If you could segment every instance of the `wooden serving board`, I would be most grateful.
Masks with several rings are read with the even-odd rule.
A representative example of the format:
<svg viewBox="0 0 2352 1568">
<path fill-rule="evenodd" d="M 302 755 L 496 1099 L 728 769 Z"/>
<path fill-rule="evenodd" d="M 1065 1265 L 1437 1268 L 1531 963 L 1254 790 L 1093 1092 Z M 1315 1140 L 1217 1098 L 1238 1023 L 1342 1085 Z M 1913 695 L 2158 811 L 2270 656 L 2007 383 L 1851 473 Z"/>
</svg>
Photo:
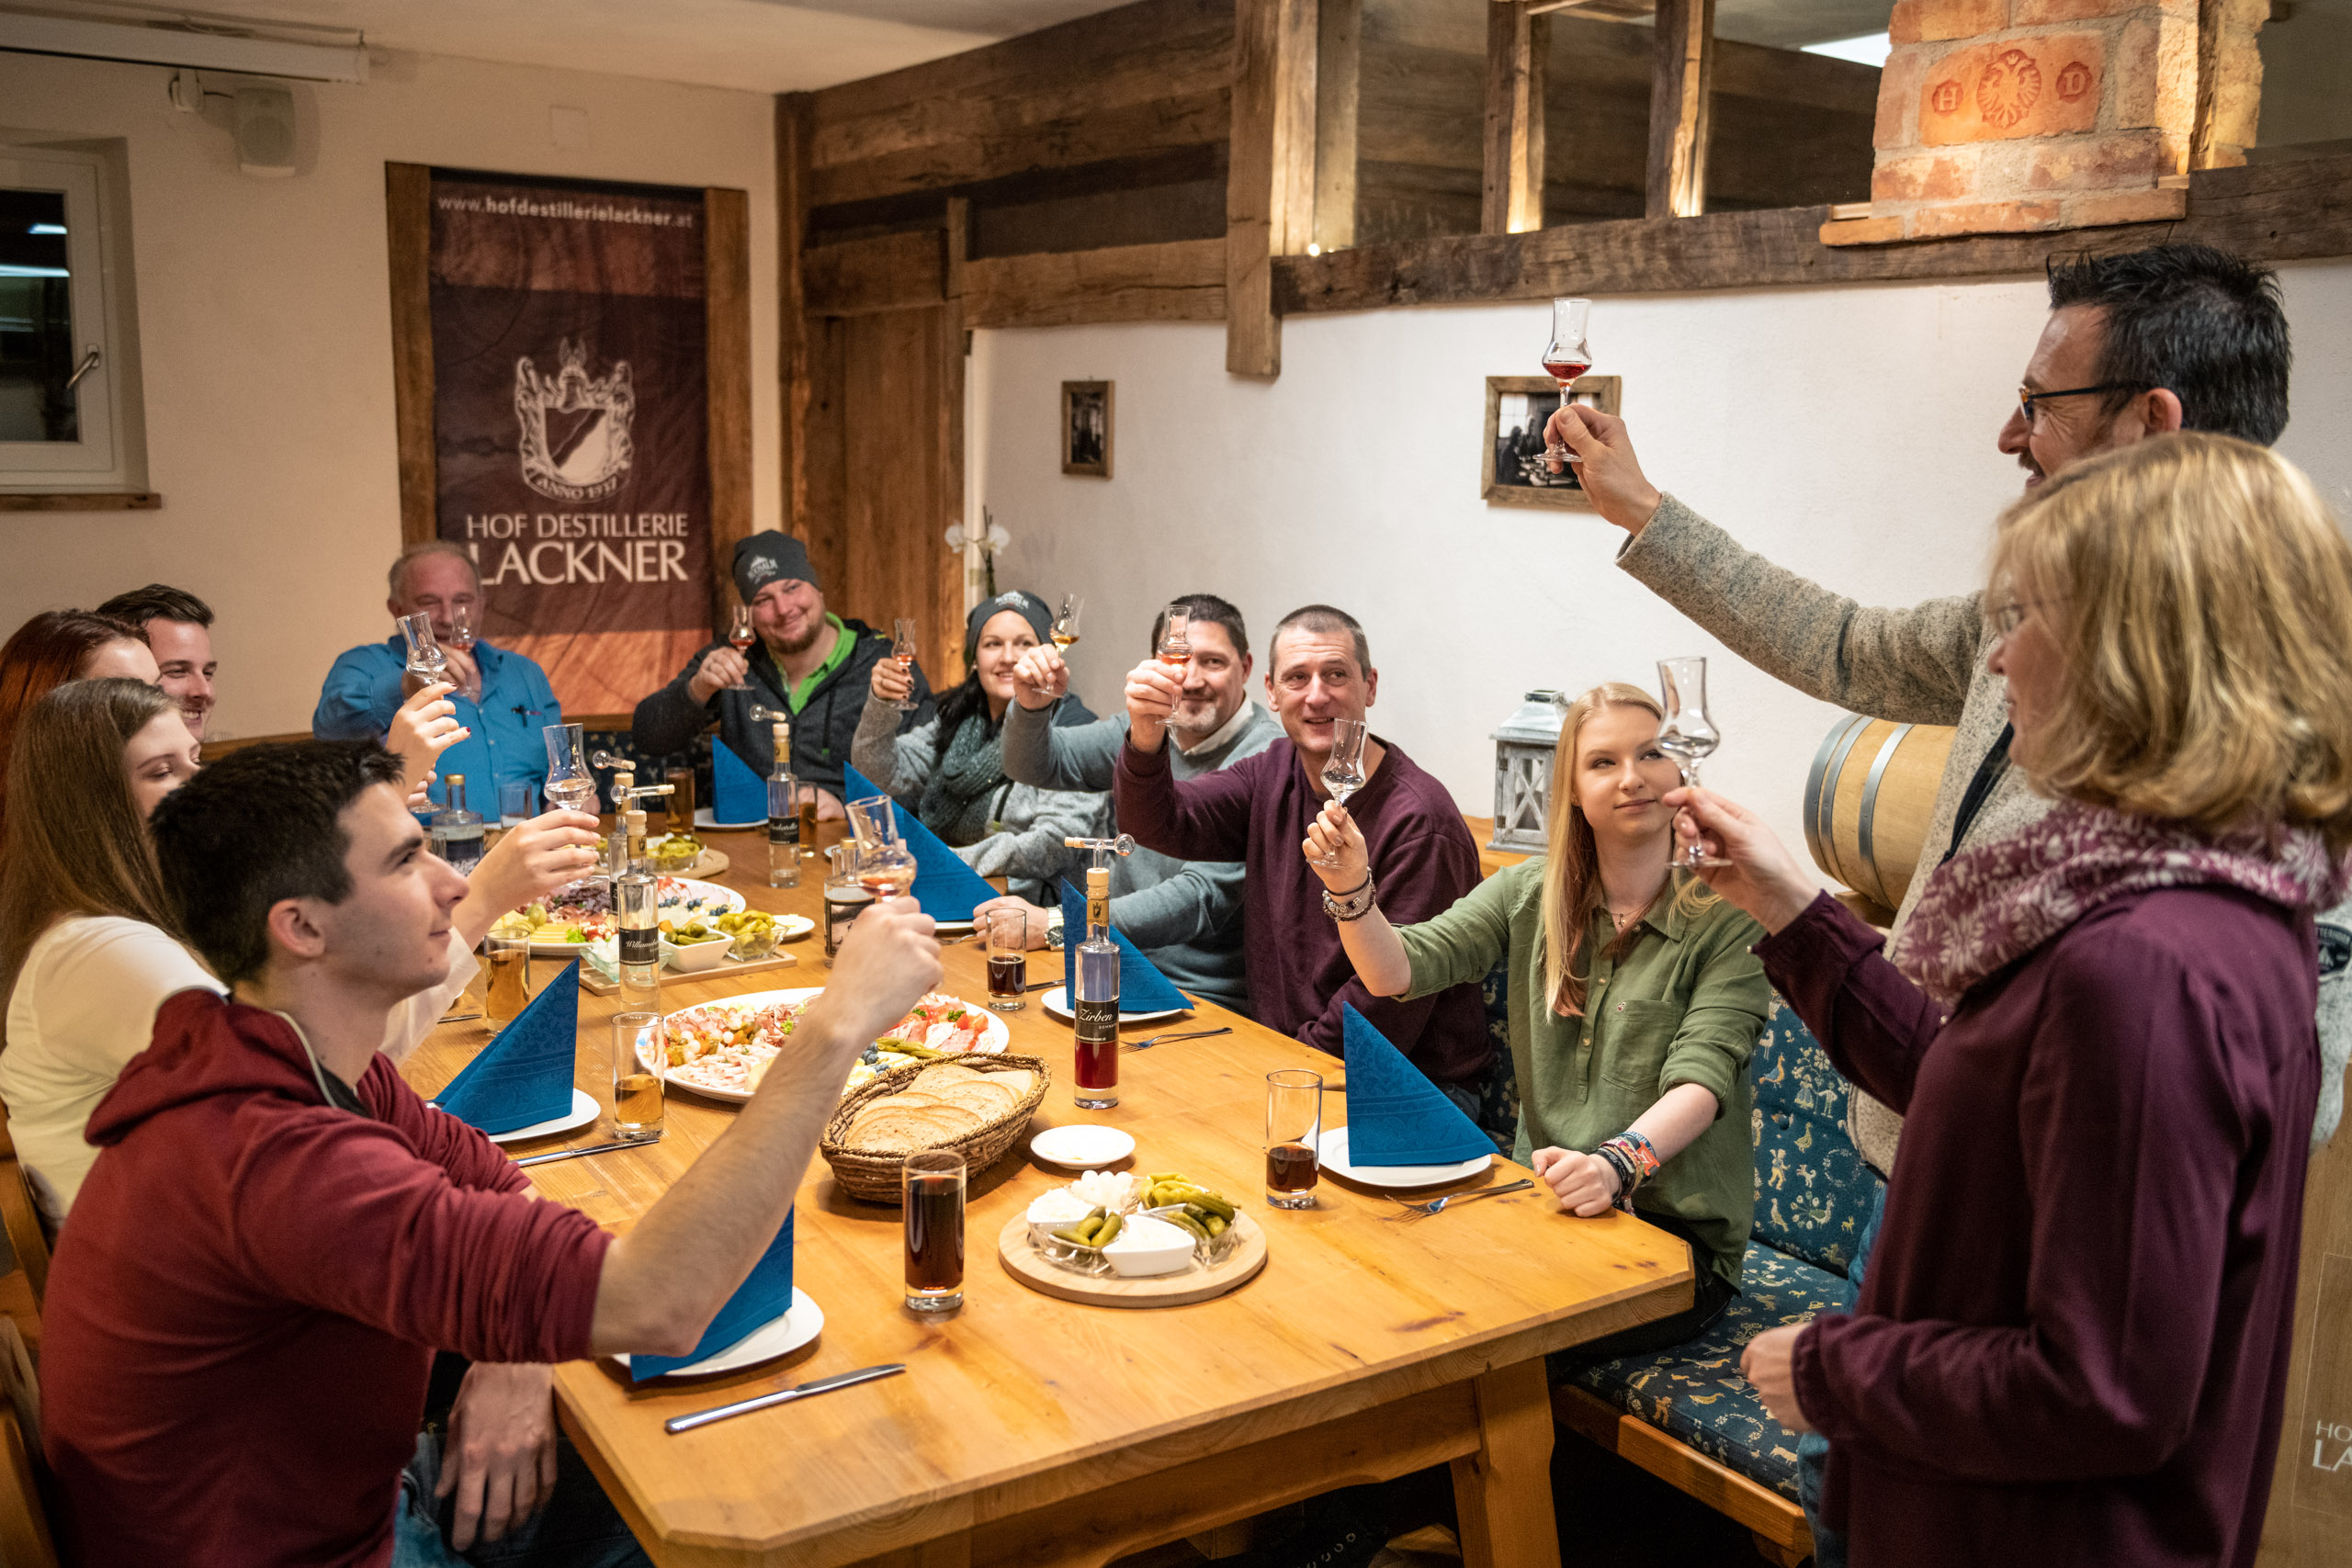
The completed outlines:
<svg viewBox="0 0 2352 1568">
<path fill-rule="evenodd" d="M 1022 1283 L 1043 1294 L 1063 1300 L 1115 1308 L 1151 1308 L 1180 1305 L 1213 1299 L 1244 1284 L 1263 1268 L 1269 1255 L 1266 1235 L 1254 1218 L 1245 1212 L 1235 1217 L 1236 1243 L 1224 1258 L 1211 1268 L 1151 1278 L 1081 1275 L 1057 1267 L 1038 1253 L 1030 1240 L 1026 1212 L 1016 1213 L 999 1235 L 999 1254 L 1004 1269 Z"/>
<path fill-rule="evenodd" d="M 797 965 L 797 956 L 780 948 L 766 957 L 749 961 L 723 960 L 714 968 L 689 974 L 664 967 L 662 973 L 666 981 L 675 983 L 719 980 L 740 976 L 794 967 Z M 618 980 L 608 981 L 592 965 L 582 963 L 580 972 L 581 988 L 601 997 L 616 995 L 619 989 Z"/>
</svg>

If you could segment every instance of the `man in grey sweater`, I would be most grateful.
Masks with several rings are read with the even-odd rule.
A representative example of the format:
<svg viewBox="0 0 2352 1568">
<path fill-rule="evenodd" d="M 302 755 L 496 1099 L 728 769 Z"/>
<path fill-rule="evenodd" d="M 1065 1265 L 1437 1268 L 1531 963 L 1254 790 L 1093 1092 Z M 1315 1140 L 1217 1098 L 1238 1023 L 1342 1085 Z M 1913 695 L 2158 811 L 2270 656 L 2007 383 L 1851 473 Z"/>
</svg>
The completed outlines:
<svg viewBox="0 0 2352 1568">
<path fill-rule="evenodd" d="M 1114 863 L 1110 919 L 1181 990 L 1252 1017 L 1242 950 L 1242 863 L 1183 861 L 1140 847 Z M 1172 719 L 1171 773 L 1179 781 L 1217 770 L 1262 750 L 1283 732 L 1272 716 L 1248 697 L 1252 661 L 1243 618 L 1236 606 L 1213 594 L 1192 594 L 1173 601 L 1191 612 L 1190 655 L 1182 701 Z M 1131 721 L 1125 711 L 1085 726 L 1053 727 L 1053 706 L 1069 687 L 1069 671 L 1056 649 L 1043 646 L 1029 652 L 1015 669 L 1015 696 L 1003 726 L 1002 767 L 1007 777 L 1039 789 L 1108 792 Z M 979 906 L 1028 908 L 1032 946 L 1043 946 L 1060 915 L 1009 897 Z M 1148 651 L 1157 651 L 1166 611 L 1154 623 Z"/>
<path fill-rule="evenodd" d="M 1646 480 L 1622 420 L 1574 407 L 1553 416 L 1547 436 L 1577 453 L 1582 484 L 1603 516 L 1629 533 L 1619 564 L 1758 668 L 1815 697 L 1877 718 L 1958 727 L 1920 855 L 1894 928 L 1898 937 L 1934 868 L 1959 848 L 1985 842 L 2034 820 L 2049 807 L 2009 763 L 2006 683 L 1984 666 L 1996 633 L 1978 592 L 1943 598 L 1902 610 L 1867 607 L 1771 564 Z M 2049 269 L 2052 310 L 1996 445 L 2023 467 L 2029 490 L 2072 461 L 2184 428 L 2228 433 L 2267 446 L 2287 424 L 2290 346 L 2274 273 L 2204 246 L 2166 245 L 2128 254 L 2089 256 Z M 2341 910 L 2323 919 L 2321 1009 L 2324 1073 L 2320 1138 L 2332 1131 L 2340 1104 L 2346 998 L 2342 978 L 2352 947 Z M 1902 1118 L 1855 1089 L 1850 1125 L 1860 1152 L 1881 1173 L 1893 1172 Z M 1815 1526 L 1820 1568 L 1843 1568 L 1843 1543 Z M 1872 1215 L 1849 1277 L 1859 1286 L 1876 1215 Z M 1800 1450 L 1810 1461 L 1822 1445 L 1809 1434 Z"/>
</svg>

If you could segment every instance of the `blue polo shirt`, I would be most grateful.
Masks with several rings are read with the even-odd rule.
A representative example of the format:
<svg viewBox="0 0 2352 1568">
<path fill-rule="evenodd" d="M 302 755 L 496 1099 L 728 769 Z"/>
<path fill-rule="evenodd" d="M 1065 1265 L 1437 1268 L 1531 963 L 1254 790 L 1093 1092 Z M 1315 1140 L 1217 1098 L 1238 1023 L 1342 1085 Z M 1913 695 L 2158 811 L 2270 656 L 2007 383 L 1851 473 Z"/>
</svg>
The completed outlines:
<svg viewBox="0 0 2352 1568">
<path fill-rule="evenodd" d="M 544 807 L 537 795 L 546 781 L 547 759 L 542 728 L 563 722 L 560 707 L 543 670 L 528 658 L 479 640 L 471 651 L 483 681 L 480 705 L 458 693 L 450 694 L 458 720 L 473 733 L 440 754 L 431 796 L 438 803 L 445 794 L 439 781 L 453 773 L 465 775 L 469 807 L 494 822 L 499 809 L 497 784 L 523 780 L 532 786 L 534 814 Z M 341 653 L 329 670 L 313 718 L 312 734 L 319 739 L 382 739 L 401 704 L 405 643 L 397 634 L 381 643 L 366 645 Z"/>
</svg>

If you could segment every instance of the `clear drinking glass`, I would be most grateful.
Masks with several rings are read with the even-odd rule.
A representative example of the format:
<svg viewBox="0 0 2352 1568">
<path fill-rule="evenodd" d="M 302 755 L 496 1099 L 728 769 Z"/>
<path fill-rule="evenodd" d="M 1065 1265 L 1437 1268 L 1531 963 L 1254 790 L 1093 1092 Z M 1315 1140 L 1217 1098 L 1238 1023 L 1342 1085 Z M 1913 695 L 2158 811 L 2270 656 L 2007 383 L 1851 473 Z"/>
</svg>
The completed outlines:
<svg viewBox="0 0 2352 1568">
<path fill-rule="evenodd" d="M 1028 912 L 1023 909 L 1006 908 L 993 910 L 983 916 L 987 949 L 989 1009 L 1002 1012 L 1021 1010 L 1025 1007 Z"/>
<path fill-rule="evenodd" d="M 616 1137 L 626 1139 L 649 1139 L 662 1134 L 665 1111 L 662 1070 L 648 1066 L 640 1054 L 640 1037 L 644 1037 L 655 1064 L 662 1062 L 666 1041 L 662 1016 L 658 1011 L 623 1011 L 611 1018 L 610 1062 Z"/>
<path fill-rule="evenodd" d="M 911 618 L 900 617 L 894 620 L 894 638 L 891 654 L 910 682 L 918 650 L 916 621 Z M 920 705 L 910 686 L 910 694 L 895 705 L 901 711 L 915 711 Z"/>
<path fill-rule="evenodd" d="M 1170 604 L 1163 612 L 1163 629 L 1157 652 L 1159 660 L 1170 667 L 1170 676 L 1182 682 L 1191 656 L 1189 635 L 1190 611 L 1183 604 Z"/>
<path fill-rule="evenodd" d="M 528 935 L 492 935 L 485 937 L 478 953 L 483 972 L 483 1015 L 492 1035 L 519 1015 L 529 1001 L 531 975 Z"/>
<path fill-rule="evenodd" d="M 842 942 L 852 925 L 874 898 L 859 883 L 860 848 L 854 838 L 837 842 L 826 851 L 830 866 L 823 884 L 824 939 L 824 963 L 829 968 L 833 964 Z"/>
<path fill-rule="evenodd" d="M 546 726 L 543 730 L 549 769 L 543 792 L 552 807 L 594 814 L 596 785 L 585 755 L 583 726 L 577 724 Z"/>
<path fill-rule="evenodd" d="M 1348 801 L 1366 783 L 1363 757 L 1369 727 L 1363 721 L 1341 718 L 1333 720 L 1333 746 L 1320 776 L 1334 802 L 1343 808 Z M 1336 856 L 1323 857 L 1319 863 L 1335 868 L 1340 863 Z"/>
<path fill-rule="evenodd" d="M 694 829 L 695 808 L 695 775 L 694 770 L 690 768 L 670 769 L 665 776 L 672 792 L 669 798 L 669 829 L 673 834 L 691 835 Z"/>
<path fill-rule="evenodd" d="M 533 815 L 532 807 L 533 790 L 526 780 L 512 780 L 500 784 L 498 790 L 498 800 L 501 827 L 510 829 L 520 826 Z"/>
<path fill-rule="evenodd" d="M 1319 1074 L 1303 1069 L 1286 1069 L 1267 1074 L 1266 1200 L 1272 1208 L 1302 1209 L 1315 1207 L 1313 1190 L 1317 1181 L 1323 1080 Z"/>
<path fill-rule="evenodd" d="M 446 656 L 436 641 L 429 615 L 418 614 L 399 618 L 397 623 L 405 643 L 405 672 L 423 684 L 439 683 L 447 681 Z"/>
<path fill-rule="evenodd" d="M 1080 617 L 1083 601 L 1078 594 L 1065 595 L 1050 631 L 1050 638 L 1057 649 L 1066 649 L 1080 641 Z"/>
<path fill-rule="evenodd" d="M 1544 368 L 1559 386 L 1559 407 L 1569 406 L 1573 383 L 1589 370 L 1591 356 L 1586 341 L 1591 301 L 1584 299 L 1555 299 L 1553 302 L 1553 331 L 1543 356 Z M 1546 445 L 1545 456 L 1548 460 L 1574 463 L 1579 460 L 1570 447 L 1555 443 Z"/>
<path fill-rule="evenodd" d="M 1718 748 L 1721 738 L 1709 715 L 1705 689 L 1706 658 L 1695 656 L 1657 660 L 1665 715 L 1656 744 L 1677 762 L 1684 786 L 1699 785 L 1698 762 Z M 1679 863 L 1689 869 L 1731 863 L 1705 854 L 1695 841 L 1677 856 Z"/>
<path fill-rule="evenodd" d="M 756 640 L 756 632 L 752 621 L 752 613 L 750 606 L 738 604 L 733 611 L 728 641 L 738 653 L 746 656 Z M 741 691 L 752 690 L 747 675 L 728 689 Z"/>
<path fill-rule="evenodd" d="M 965 1208 L 967 1175 L 965 1157 L 953 1150 L 918 1152 L 909 1156 L 902 1167 L 902 1194 L 904 1213 L 905 1305 L 913 1312 L 932 1314 L 954 1311 L 962 1305 L 965 1259 Z"/>
</svg>

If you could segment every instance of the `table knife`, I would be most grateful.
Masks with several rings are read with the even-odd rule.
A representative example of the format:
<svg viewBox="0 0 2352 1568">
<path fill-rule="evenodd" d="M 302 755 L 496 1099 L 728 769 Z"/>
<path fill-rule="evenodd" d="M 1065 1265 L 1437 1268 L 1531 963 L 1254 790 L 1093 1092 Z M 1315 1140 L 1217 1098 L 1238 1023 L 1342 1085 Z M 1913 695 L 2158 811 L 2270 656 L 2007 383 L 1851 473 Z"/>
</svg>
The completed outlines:
<svg viewBox="0 0 2352 1568">
<path fill-rule="evenodd" d="M 526 1167 L 585 1156 L 650 1145 L 660 1141 L 662 1134 L 656 1134 L 650 1136 L 618 1141 L 526 1156 L 513 1161 L 517 1167 Z"/>
<path fill-rule="evenodd" d="M 664 1423 L 665 1430 L 675 1435 L 723 1419 L 837 1389 L 900 1373 L 907 1370 L 905 1363 L 887 1363 L 819 1379 L 790 1388 L 717 1407 L 668 1419 Z"/>
</svg>

